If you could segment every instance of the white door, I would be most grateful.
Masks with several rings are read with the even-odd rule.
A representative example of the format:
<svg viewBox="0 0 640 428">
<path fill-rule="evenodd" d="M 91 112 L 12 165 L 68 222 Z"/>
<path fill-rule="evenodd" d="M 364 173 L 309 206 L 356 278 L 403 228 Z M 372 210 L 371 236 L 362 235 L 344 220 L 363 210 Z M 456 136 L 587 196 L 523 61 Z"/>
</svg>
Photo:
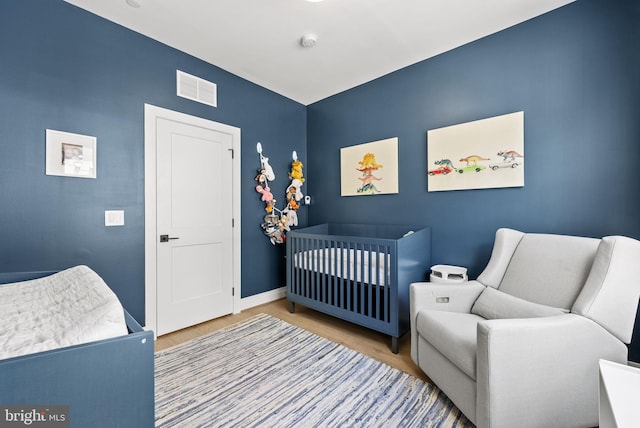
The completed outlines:
<svg viewBox="0 0 640 428">
<path fill-rule="evenodd" d="M 233 206 L 232 184 L 233 178 L 233 140 L 230 134 L 176 120 L 158 118 L 156 122 L 156 143 L 157 269 L 157 334 L 160 335 L 228 314 L 234 311 L 233 282 Z"/>
</svg>

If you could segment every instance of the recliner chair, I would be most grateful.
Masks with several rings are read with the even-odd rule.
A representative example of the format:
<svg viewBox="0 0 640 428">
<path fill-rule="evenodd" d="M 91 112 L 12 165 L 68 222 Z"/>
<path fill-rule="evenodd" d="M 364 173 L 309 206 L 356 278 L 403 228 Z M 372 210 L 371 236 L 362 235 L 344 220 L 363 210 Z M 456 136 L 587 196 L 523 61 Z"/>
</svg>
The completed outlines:
<svg viewBox="0 0 640 428">
<path fill-rule="evenodd" d="M 459 284 L 413 283 L 410 288 L 411 358 L 478 428 L 573 427 L 598 426 L 598 360 L 603 359 L 626 364 L 628 356 L 626 344 L 630 344 L 640 293 L 640 242 L 627 237 L 613 236 L 600 239 L 560 235 L 525 233 L 510 229 L 498 229 L 489 263 L 477 280 Z"/>
</svg>

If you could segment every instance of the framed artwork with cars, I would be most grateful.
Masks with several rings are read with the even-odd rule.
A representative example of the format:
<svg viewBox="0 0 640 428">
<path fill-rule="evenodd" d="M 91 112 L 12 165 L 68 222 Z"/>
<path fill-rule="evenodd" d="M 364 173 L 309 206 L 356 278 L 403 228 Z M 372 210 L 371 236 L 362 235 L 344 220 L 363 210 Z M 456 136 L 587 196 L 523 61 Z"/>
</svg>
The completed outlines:
<svg viewBox="0 0 640 428">
<path fill-rule="evenodd" d="M 431 130 L 427 132 L 428 192 L 440 191 L 495 188 L 524 186 L 524 111 L 503 115 L 445 127 Z"/>
</svg>

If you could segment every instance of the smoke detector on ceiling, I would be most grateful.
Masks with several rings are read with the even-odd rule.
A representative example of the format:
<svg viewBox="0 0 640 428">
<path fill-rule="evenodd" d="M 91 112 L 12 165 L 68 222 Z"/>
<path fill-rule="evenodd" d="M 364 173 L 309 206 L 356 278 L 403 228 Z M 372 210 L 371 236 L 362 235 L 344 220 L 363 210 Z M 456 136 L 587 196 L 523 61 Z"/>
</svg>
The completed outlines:
<svg viewBox="0 0 640 428">
<path fill-rule="evenodd" d="M 140 8 L 141 6 L 139 2 L 135 0 L 125 0 L 125 1 L 130 7 L 135 8 Z"/>
<path fill-rule="evenodd" d="M 317 42 L 317 37 L 315 34 L 309 33 L 304 35 L 303 35 L 300 41 L 300 44 L 304 47 L 308 48 L 314 46 Z"/>
</svg>

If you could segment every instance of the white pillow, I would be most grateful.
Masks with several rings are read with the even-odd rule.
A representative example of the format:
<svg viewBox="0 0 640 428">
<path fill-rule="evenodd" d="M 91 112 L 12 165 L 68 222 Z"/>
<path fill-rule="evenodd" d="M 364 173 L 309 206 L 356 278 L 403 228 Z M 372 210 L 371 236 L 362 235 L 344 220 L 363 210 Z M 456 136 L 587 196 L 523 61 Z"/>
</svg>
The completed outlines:
<svg viewBox="0 0 640 428">
<path fill-rule="evenodd" d="M 530 318 L 552 316 L 564 314 L 569 312 L 563 309 L 531 302 L 519 298 L 500 291 L 488 286 L 480 295 L 471 309 L 471 313 L 484 317 L 486 319 L 501 319 L 524 318 Z"/>
</svg>

